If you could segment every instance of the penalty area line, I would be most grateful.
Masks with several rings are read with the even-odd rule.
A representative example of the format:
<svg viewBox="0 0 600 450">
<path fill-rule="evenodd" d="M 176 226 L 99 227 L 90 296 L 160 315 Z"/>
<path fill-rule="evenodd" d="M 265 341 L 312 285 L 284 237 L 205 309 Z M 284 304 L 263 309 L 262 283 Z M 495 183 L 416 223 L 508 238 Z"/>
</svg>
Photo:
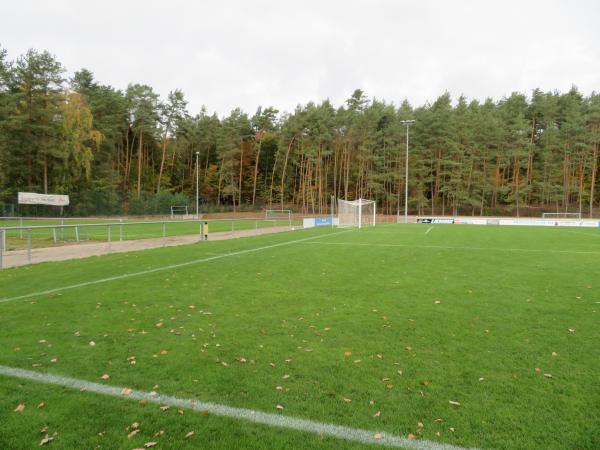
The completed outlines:
<svg viewBox="0 0 600 450">
<path fill-rule="evenodd" d="M 152 269 L 124 274 L 75 284 L 21 295 L 13 297 L 0 298 L 0 303 L 5 303 L 64 291 L 94 285 L 111 282 L 173 269 L 199 264 L 233 256 L 237 256 L 289 245 L 308 241 L 320 238 L 349 232 L 354 230 L 346 230 L 344 231 L 334 232 L 305 238 L 282 242 L 265 246 L 216 255 L 208 257 L 180 263 L 157 267 Z"/>
<path fill-rule="evenodd" d="M 269 413 L 243 408 L 238 408 L 216 403 L 202 401 L 194 399 L 188 399 L 136 390 L 128 388 L 101 384 L 84 380 L 46 373 L 42 373 L 0 365 L 0 375 L 52 385 L 124 399 L 139 401 L 197 411 L 207 412 L 219 416 L 252 422 L 268 426 L 281 428 L 327 436 L 348 441 L 392 447 L 422 450 L 466 450 L 464 448 L 432 441 L 409 439 L 405 437 L 362 429 L 291 417 L 279 414 Z"/>
</svg>

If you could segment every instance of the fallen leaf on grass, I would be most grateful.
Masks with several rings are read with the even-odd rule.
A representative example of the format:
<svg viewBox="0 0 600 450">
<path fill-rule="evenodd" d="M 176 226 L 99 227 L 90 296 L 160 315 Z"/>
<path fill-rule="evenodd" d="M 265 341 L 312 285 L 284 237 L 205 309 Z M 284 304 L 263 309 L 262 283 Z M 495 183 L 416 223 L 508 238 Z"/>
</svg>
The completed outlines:
<svg viewBox="0 0 600 450">
<path fill-rule="evenodd" d="M 283 410 L 284 408 L 283 406 L 278 404 L 277 406 L 276 404 L 276 409 L 279 410 Z"/>
<path fill-rule="evenodd" d="M 282 378 L 282 379 L 286 379 L 290 378 L 290 375 L 288 374 L 284 374 Z"/>
<path fill-rule="evenodd" d="M 156 442 L 148 442 L 144 444 L 144 447 L 147 448 L 153 447 L 159 444 Z"/>
<path fill-rule="evenodd" d="M 347 403 L 351 403 L 352 401 L 351 399 L 347 398 L 343 398 L 343 401 Z"/>
<path fill-rule="evenodd" d="M 377 411 L 373 416 L 374 417 L 380 417 L 381 413 L 381 411 Z"/>
<path fill-rule="evenodd" d="M 558 355 L 557 352 L 553 352 L 550 354 L 554 357 L 556 357 Z"/>
<path fill-rule="evenodd" d="M 457 401 L 449 400 L 449 404 L 457 406 L 460 406 L 460 403 Z"/>
<path fill-rule="evenodd" d="M 107 374 L 103 374 L 101 377 L 102 380 L 107 380 L 111 377 Z"/>
<path fill-rule="evenodd" d="M 89 346 L 93 347 L 97 345 L 96 344 L 94 341 L 90 341 L 89 344 Z"/>
<path fill-rule="evenodd" d="M 123 390 L 122 388 L 121 394 L 125 396 L 127 396 L 131 394 L 132 392 L 133 391 L 129 388 L 124 388 Z"/>
<path fill-rule="evenodd" d="M 536 367 L 534 370 L 536 371 L 534 372 L 540 373 L 541 372 L 541 368 Z"/>
<path fill-rule="evenodd" d="M 379 440 L 382 438 L 382 434 L 380 433 L 375 433 L 374 435 L 374 439 Z"/>
<path fill-rule="evenodd" d="M 134 430 L 129 433 L 128 433 L 127 437 L 130 439 L 136 435 L 136 434 L 140 432 L 140 430 L 138 429 L 134 429 Z"/>
<path fill-rule="evenodd" d="M 544 373 L 544 377 L 547 378 L 553 378 L 553 376 L 549 373 Z"/>
<path fill-rule="evenodd" d="M 410 433 L 407 435 L 408 439 L 415 439 L 416 437 L 414 434 Z"/>
<path fill-rule="evenodd" d="M 135 422 L 130 425 L 131 430 L 132 429 L 134 429 L 134 430 L 139 428 L 140 424 L 139 422 Z"/>
<path fill-rule="evenodd" d="M 164 406 L 160 406 L 159 408 L 161 411 L 165 411 L 169 409 L 171 407 L 167 405 L 162 405 Z"/>
<path fill-rule="evenodd" d="M 185 438 L 188 438 L 194 435 L 195 434 L 194 431 L 192 431 L 188 432 L 185 436 Z"/>
<path fill-rule="evenodd" d="M 42 438 L 39 445 L 42 446 L 50 442 L 54 439 L 53 437 L 49 437 L 47 434 L 44 438 Z"/>
<path fill-rule="evenodd" d="M 14 410 L 14 412 L 23 412 L 25 408 L 25 404 L 19 404 Z"/>
<path fill-rule="evenodd" d="M 352 354 L 352 352 L 350 351 L 346 351 L 345 353 L 344 351 L 344 356 L 351 356 Z"/>
</svg>

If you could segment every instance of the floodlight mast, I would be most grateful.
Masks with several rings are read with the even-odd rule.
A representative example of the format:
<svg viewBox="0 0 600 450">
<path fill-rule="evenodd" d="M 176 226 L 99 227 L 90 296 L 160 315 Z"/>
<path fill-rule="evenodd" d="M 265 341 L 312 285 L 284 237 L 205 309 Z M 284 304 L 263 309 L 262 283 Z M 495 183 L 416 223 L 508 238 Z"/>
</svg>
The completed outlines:
<svg viewBox="0 0 600 450">
<path fill-rule="evenodd" d="M 406 126 L 406 147 L 405 170 L 405 190 L 404 219 L 404 223 L 407 224 L 408 222 L 408 167 L 409 145 L 409 127 L 415 123 L 415 120 L 402 120 L 401 123 Z"/>
</svg>

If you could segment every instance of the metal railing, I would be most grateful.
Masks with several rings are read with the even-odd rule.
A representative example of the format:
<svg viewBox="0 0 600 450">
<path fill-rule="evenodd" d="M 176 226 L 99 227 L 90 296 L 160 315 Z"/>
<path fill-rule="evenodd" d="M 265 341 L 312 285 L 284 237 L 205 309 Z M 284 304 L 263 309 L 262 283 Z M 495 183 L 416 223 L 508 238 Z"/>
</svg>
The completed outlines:
<svg viewBox="0 0 600 450">
<path fill-rule="evenodd" d="M 208 231 L 217 232 L 234 233 L 235 231 L 265 228 L 264 224 L 271 227 L 278 226 L 292 226 L 292 221 L 260 218 L 237 218 L 235 219 L 204 219 L 145 221 L 128 222 L 121 220 L 105 223 L 87 223 L 65 224 L 63 220 L 60 224 L 10 226 L 0 227 L 0 270 L 3 266 L 3 258 L 8 250 L 7 241 L 11 238 L 25 241 L 25 245 L 17 250 L 26 250 L 28 263 L 32 262 L 33 237 L 43 237 L 45 242 L 50 241 L 56 246 L 59 242 L 73 241 L 78 242 L 85 241 L 106 242 L 107 253 L 111 252 L 113 242 L 117 241 L 146 239 L 151 238 L 162 238 L 162 247 L 166 246 L 168 237 L 199 235 L 200 241 L 208 239 Z M 153 226 L 157 228 L 148 232 L 148 228 Z M 45 248 L 53 248 L 52 244 Z M 92 230 L 97 232 L 88 232 Z"/>
</svg>

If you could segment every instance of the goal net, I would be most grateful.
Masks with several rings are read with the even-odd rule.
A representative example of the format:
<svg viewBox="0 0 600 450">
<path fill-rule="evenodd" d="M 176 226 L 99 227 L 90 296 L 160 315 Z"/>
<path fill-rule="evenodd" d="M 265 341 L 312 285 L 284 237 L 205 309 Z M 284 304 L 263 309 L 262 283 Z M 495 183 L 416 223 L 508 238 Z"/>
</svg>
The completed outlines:
<svg viewBox="0 0 600 450">
<path fill-rule="evenodd" d="M 567 213 L 561 212 L 563 213 L 543 213 L 542 216 L 543 219 L 581 219 L 581 213 Z"/>
<path fill-rule="evenodd" d="M 282 221 L 287 221 L 291 227 L 291 217 L 292 211 L 288 209 L 269 209 L 265 211 L 265 220 Z"/>
<path fill-rule="evenodd" d="M 376 222 L 376 202 L 372 200 L 361 199 L 350 201 L 338 199 L 338 227 L 356 227 L 361 228 L 365 226 L 374 226 Z"/>
<path fill-rule="evenodd" d="M 174 205 L 172 206 L 171 207 L 171 219 L 186 219 L 191 218 L 191 217 L 188 210 L 188 206 L 182 206 Z"/>
</svg>

